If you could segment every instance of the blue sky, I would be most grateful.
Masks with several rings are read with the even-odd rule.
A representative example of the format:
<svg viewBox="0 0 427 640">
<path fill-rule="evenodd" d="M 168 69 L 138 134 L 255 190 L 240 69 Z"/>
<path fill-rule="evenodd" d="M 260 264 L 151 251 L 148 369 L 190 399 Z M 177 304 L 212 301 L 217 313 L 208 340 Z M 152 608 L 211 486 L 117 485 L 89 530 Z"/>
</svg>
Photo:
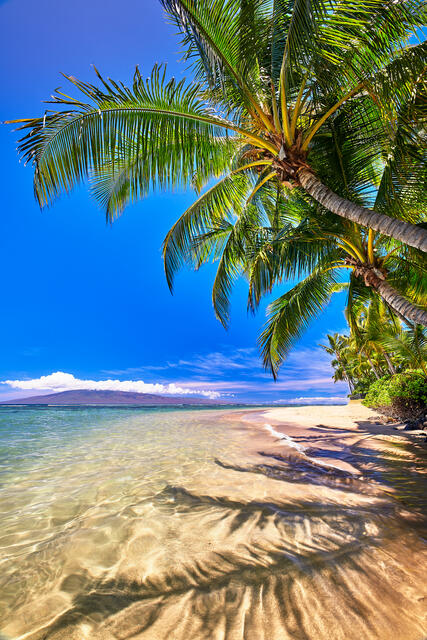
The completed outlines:
<svg viewBox="0 0 427 640">
<path fill-rule="evenodd" d="M 84 185 L 41 213 L 33 198 L 31 168 L 19 164 L 15 148 L 17 137 L 10 126 L 0 126 L 2 193 L 2 214 L 0 218 L 0 257 L 2 272 L 2 312 L 0 316 L 0 384 L 0 399 L 4 399 L 76 386 L 93 388 L 92 382 L 102 380 L 122 381 L 109 384 L 116 389 L 138 382 L 138 390 L 188 393 L 196 391 L 243 401 L 279 402 L 302 397 L 345 397 L 346 385 L 332 383 L 330 363 L 318 345 L 327 333 L 344 329 L 343 297 L 339 295 L 299 342 L 282 371 L 277 384 L 264 372 L 257 354 L 256 337 L 264 321 L 265 303 L 255 318 L 246 314 L 246 284 L 240 281 L 233 297 L 231 328 L 226 332 L 214 317 L 211 301 L 211 286 L 214 269 L 208 266 L 197 273 L 182 272 L 177 279 L 174 297 L 168 292 L 159 248 L 168 229 L 194 198 L 193 192 L 156 193 L 126 210 L 124 215 L 110 227 Z M 111 78 L 130 81 L 136 63 L 147 76 L 155 62 L 168 62 L 169 72 L 179 78 L 189 73 L 180 61 L 180 45 L 172 27 L 167 24 L 157 1 L 76 0 L 72 3 L 26 0 L 0 2 L 0 72 L 2 92 L 0 120 L 39 115 L 45 110 L 41 102 L 58 86 L 66 87 L 60 71 L 94 82 L 93 64 Z M 44 378 L 59 371 L 69 375 Z"/>
</svg>

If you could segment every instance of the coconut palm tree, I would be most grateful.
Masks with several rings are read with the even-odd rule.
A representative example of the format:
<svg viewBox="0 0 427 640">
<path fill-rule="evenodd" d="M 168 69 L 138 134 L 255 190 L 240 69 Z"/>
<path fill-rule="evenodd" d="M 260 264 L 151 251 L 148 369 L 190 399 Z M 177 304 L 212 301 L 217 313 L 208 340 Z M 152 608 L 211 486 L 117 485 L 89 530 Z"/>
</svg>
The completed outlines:
<svg viewBox="0 0 427 640">
<path fill-rule="evenodd" d="M 369 357 L 365 354 L 366 348 L 364 352 L 356 345 L 352 335 L 348 336 L 346 335 L 334 334 L 334 336 L 328 336 L 328 342 L 332 337 L 340 346 L 340 360 L 336 359 L 331 360 L 331 365 L 334 369 L 333 379 L 335 382 L 349 379 L 349 376 L 353 382 L 349 385 L 351 394 L 365 391 L 371 383 L 380 378 L 378 364 L 378 353 L 368 353 Z M 320 345 L 328 352 L 328 345 Z"/>
<path fill-rule="evenodd" d="M 334 293 L 347 288 L 347 315 L 351 327 L 357 327 L 353 334 L 358 337 L 360 350 L 364 352 L 377 376 L 377 368 L 371 360 L 371 348 L 386 360 L 388 356 L 380 340 L 380 317 L 377 312 L 375 321 L 369 317 L 362 326 L 356 326 L 359 304 L 370 299 L 373 310 L 377 308 L 380 300 L 389 309 L 389 313 L 404 316 L 408 321 L 427 325 L 427 285 L 423 263 L 414 255 L 385 250 L 381 237 L 374 239 L 372 234 L 336 220 L 327 225 L 324 219 L 316 230 L 315 222 L 302 223 L 277 240 L 280 257 L 273 260 L 277 265 L 290 259 L 301 268 L 306 263 L 307 267 L 306 276 L 269 306 L 267 322 L 260 339 L 264 362 L 275 374 L 295 340 L 300 336 L 305 328 L 325 307 Z M 278 266 L 271 277 L 267 287 L 257 285 L 256 302 L 275 284 L 283 281 L 283 274 L 292 275 L 292 270 Z M 348 282 L 342 282 L 343 269 L 350 271 Z M 255 273 L 251 276 L 261 283 L 267 279 Z M 306 262 L 305 257 L 310 251 L 310 260 Z M 293 254 L 301 254 L 295 259 Z M 418 303 L 410 302 L 408 298 Z"/>
<path fill-rule="evenodd" d="M 94 195 L 103 205 L 110 220 L 128 203 L 144 195 L 152 187 L 170 188 L 192 182 L 197 189 L 220 177 L 174 228 L 169 253 L 169 272 L 173 270 L 195 229 L 215 223 L 225 210 L 240 208 L 243 181 L 255 181 L 249 200 L 268 185 L 302 192 L 336 215 L 427 252 L 427 230 L 422 225 L 426 201 L 425 132 L 422 121 L 427 44 L 407 45 L 408 39 L 426 20 L 422 1 L 338 0 L 162 0 L 166 12 L 181 34 L 186 58 L 192 62 L 197 82 L 190 84 L 166 79 L 166 72 L 156 65 L 146 81 L 137 68 L 131 88 L 98 75 L 99 87 L 67 76 L 80 94 L 75 98 L 58 91 L 52 99 L 58 110 L 46 112 L 43 117 L 17 120 L 25 134 L 19 145 L 25 160 L 33 163 L 35 195 L 42 206 L 89 177 Z M 324 169 L 338 159 L 352 166 L 358 178 L 365 178 L 366 203 L 350 199 L 347 185 L 342 180 L 334 190 Z M 371 284 L 391 296 L 380 276 L 376 282 Z"/>
<path fill-rule="evenodd" d="M 349 386 L 350 393 L 353 393 L 354 389 L 354 380 L 349 369 L 347 359 L 348 350 L 349 350 L 347 337 L 336 333 L 332 335 L 327 334 L 328 344 L 326 345 L 319 345 L 330 355 L 336 356 L 331 362 L 335 369 L 334 380 L 337 381 L 345 380 Z"/>
<path fill-rule="evenodd" d="M 218 262 L 213 288 L 213 303 L 218 318 L 227 326 L 233 285 L 239 275 L 246 277 L 249 284 L 248 307 L 254 312 L 264 296 L 289 281 L 297 283 L 268 307 L 269 319 L 260 340 L 265 364 L 276 375 L 278 368 L 297 338 L 328 303 L 333 293 L 348 290 L 347 311 L 350 325 L 355 324 L 367 301 L 381 299 L 390 313 L 405 315 L 407 321 L 427 323 L 427 286 L 424 257 L 421 253 L 369 231 L 365 232 L 359 227 L 328 212 L 296 190 L 285 194 L 271 186 L 248 203 L 254 185 L 242 176 L 239 183 L 241 200 L 240 209 L 233 208 L 234 215 L 204 222 L 204 198 L 199 199 L 196 218 L 198 222 L 188 234 L 188 250 L 178 253 L 174 245 L 175 234 L 180 233 L 180 219 L 166 237 L 164 251 L 166 270 L 173 273 L 183 263 L 197 268 L 212 259 Z M 359 198 L 358 189 L 353 188 L 354 197 Z M 190 209 L 193 216 L 196 208 L 194 204 Z M 174 260 L 178 254 L 180 263 Z M 347 282 L 344 273 L 350 276 Z"/>
<path fill-rule="evenodd" d="M 384 348 L 395 353 L 408 367 L 416 369 L 422 369 L 427 377 L 427 331 L 423 326 L 417 325 L 408 327 L 406 330 L 401 330 L 398 332 L 385 332 L 381 340 L 382 344 Z"/>
<path fill-rule="evenodd" d="M 352 381 L 351 390 L 366 391 L 372 381 L 386 375 L 393 375 L 398 372 L 403 372 L 409 369 L 421 369 L 427 376 L 427 330 L 419 325 L 409 326 L 400 324 L 398 318 L 386 314 L 382 316 L 381 332 L 374 337 L 372 318 L 376 317 L 376 310 L 372 311 L 371 306 L 376 307 L 378 301 L 374 299 L 364 307 L 364 312 L 358 312 L 357 326 L 353 325 L 350 336 L 338 334 L 328 335 L 328 345 L 320 345 L 330 354 L 339 354 L 330 362 L 334 369 L 333 380 L 347 380 L 350 374 Z M 384 365 L 387 364 L 388 371 L 384 372 Z"/>
<path fill-rule="evenodd" d="M 375 376 L 378 380 L 384 373 L 384 364 L 386 369 L 393 376 L 396 372 L 395 366 L 390 355 L 385 348 L 383 340 L 386 335 L 396 334 L 399 325 L 394 315 L 383 301 L 377 296 L 363 304 L 359 305 L 357 311 L 353 310 L 353 314 L 349 318 L 351 329 L 351 340 L 354 350 L 364 355 L 368 361 Z M 372 361 L 376 359 L 376 364 Z"/>
</svg>

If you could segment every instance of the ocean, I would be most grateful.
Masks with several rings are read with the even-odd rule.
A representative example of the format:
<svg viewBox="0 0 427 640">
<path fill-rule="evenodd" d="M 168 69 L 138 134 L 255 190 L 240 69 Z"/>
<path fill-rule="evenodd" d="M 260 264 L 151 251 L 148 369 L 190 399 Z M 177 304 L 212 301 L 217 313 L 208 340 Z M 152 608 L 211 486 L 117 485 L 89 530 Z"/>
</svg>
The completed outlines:
<svg viewBox="0 0 427 640">
<path fill-rule="evenodd" d="M 268 454 L 268 438 L 274 439 L 274 434 L 263 434 L 237 419 L 239 411 L 227 408 L 0 407 L 0 639 L 5 640 L 118 640 L 185 640 L 388 639 L 422 640 L 426 631 L 419 604 L 423 576 L 420 553 L 424 552 L 418 510 L 377 487 L 381 474 L 403 492 L 416 462 L 416 452 L 391 445 L 372 462 L 366 463 L 366 452 L 354 452 L 354 464 L 364 463 L 364 478 L 353 478 L 335 470 L 305 466 L 294 449 L 285 449 L 282 457 Z"/>
</svg>

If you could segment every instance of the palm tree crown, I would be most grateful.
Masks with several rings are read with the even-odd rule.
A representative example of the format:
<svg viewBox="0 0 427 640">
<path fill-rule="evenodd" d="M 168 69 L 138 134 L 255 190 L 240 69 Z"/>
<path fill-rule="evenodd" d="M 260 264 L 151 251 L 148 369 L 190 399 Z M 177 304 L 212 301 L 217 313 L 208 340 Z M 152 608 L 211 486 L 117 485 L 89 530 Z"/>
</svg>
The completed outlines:
<svg viewBox="0 0 427 640">
<path fill-rule="evenodd" d="M 131 200 L 141 197 L 153 184 L 167 188 L 192 181 L 199 188 L 221 173 L 230 178 L 217 187 L 234 206 L 235 186 L 241 172 L 257 178 L 251 197 L 271 181 L 285 188 L 303 189 L 330 210 L 353 221 L 399 239 L 416 248 L 427 251 L 427 229 L 410 223 L 421 223 L 425 202 L 425 154 L 421 151 L 424 133 L 421 120 L 426 44 L 409 47 L 404 44 L 426 17 L 422 2 L 412 0 L 399 3 L 374 0 L 304 0 L 162 0 L 162 5 L 181 33 L 187 58 L 193 63 L 197 84 L 187 85 L 166 79 L 165 71 L 156 66 L 146 82 L 137 69 L 132 88 L 99 77 L 102 88 L 67 77 L 80 92 L 82 98 L 72 98 L 58 91 L 52 101 L 63 110 L 45 113 L 44 117 L 20 121 L 22 129 L 30 131 L 21 141 L 20 150 L 35 167 L 35 195 L 42 206 L 87 176 L 91 179 L 94 194 L 104 206 L 111 219 Z M 348 199 L 344 183 L 337 194 L 322 182 L 322 165 L 337 161 L 336 156 L 344 158 L 365 181 L 366 189 L 381 194 L 373 210 Z M 211 215 L 216 215 L 216 193 L 211 193 Z M 341 136 L 341 142 L 331 149 L 332 137 Z"/>
<path fill-rule="evenodd" d="M 147 80 L 136 68 L 132 86 L 104 79 L 98 72 L 98 86 L 67 77 L 79 94 L 76 99 L 58 90 L 51 101 L 57 106 L 42 117 L 17 121 L 24 133 L 19 146 L 25 160 L 33 163 L 35 196 L 42 207 L 88 177 L 94 197 L 102 204 L 110 221 L 129 203 L 145 195 L 151 187 L 171 188 L 190 184 L 201 194 L 171 228 L 164 242 L 165 271 L 171 289 L 176 271 L 185 263 L 197 268 L 211 258 L 219 260 L 212 296 L 218 317 L 226 325 L 233 280 L 241 273 L 249 279 L 249 309 L 255 309 L 264 293 L 292 278 L 300 281 L 273 304 L 261 340 L 264 362 L 275 373 L 293 343 L 334 292 L 347 287 L 349 317 L 359 298 L 378 295 L 391 310 L 411 322 L 427 324 L 425 252 L 427 248 L 426 208 L 425 95 L 426 42 L 408 46 L 408 39 L 425 23 L 426 9 L 420 0 L 303 0 L 161 0 L 165 10 L 181 34 L 186 58 L 192 65 L 195 78 L 191 84 L 168 79 L 165 67 L 155 66 Z M 350 272 L 348 283 L 341 275 Z"/>
</svg>

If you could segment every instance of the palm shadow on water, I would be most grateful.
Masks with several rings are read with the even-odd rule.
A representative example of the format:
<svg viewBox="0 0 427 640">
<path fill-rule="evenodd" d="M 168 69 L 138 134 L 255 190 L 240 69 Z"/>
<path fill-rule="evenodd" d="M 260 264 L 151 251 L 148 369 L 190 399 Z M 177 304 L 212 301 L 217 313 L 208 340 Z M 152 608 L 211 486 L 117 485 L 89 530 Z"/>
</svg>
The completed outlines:
<svg viewBox="0 0 427 640">
<path fill-rule="evenodd" d="M 209 640 L 216 636 L 228 640 L 252 638 L 267 639 L 295 638 L 305 640 L 329 637 L 328 624 L 338 625 L 349 638 L 366 638 L 395 637 L 391 630 L 403 617 L 415 625 L 413 612 L 402 610 L 401 596 L 387 576 L 405 572 L 398 562 L 381 555 L 381 547 L 384 541 L 383 524 L 393 518 L 398 505 L 393 500 L 385 501 L 379 514 L 378 505 L 349 505 L 310 500 L 245 501 L 230 497 L 198 494 L 181 487 L 167 486 L 156 498 L 158 508 L 165 513 L 182 517 L 199 515 L 217 523 L 237 542 L 194 556 L 190 554 L 156 575 L 132 580 L 126 578 L 87 580 L 84 590 L 74 595 L 71 607 L 48 627 L 31 637 L 35 640 L 63 638 L 83 638 L 78 631 L 81 624 L 93 627 L 92 638 L 171 638 L 178 640 Z M 242 473 L 260 474 L 277 481 L 316 484 L 346 492 L 369 493 L 369 486 L 365 481 L 338 470 L 324 470 L 317 465 L 263 452 L 269 463 L 243 467 L 215 461 L 224 469 Z M 375 466 L 385 466 L 379 451 L 359 446 L 352 460 L 353 465 L 368 460 Z M 407 460 L 398 457 L 385 465 L 397 467 L 405 467 Z M 330 612 L 333 608 L 336 616 L 331 624 Z M 316 455 L 323 455 L 316 447 Z"/>
<path fill-rule="evenodd" d="M 149 630 L 169 606 L 175 606 L 177 600 L 182 600 L 181 614 L 190 621 L 190 627 L 198 629 L 195 635 L 187 635 L 184 630 L 176 638 L 188 639 L 211 638 L 223 622 L 224 612 L 230 625 L 248 596 L 252 603 L 260 599 L 269 591 L 267 598 L 281 604 L 276 609 L 280 627 L 291 632 L 297 618 L 298 638 L 304 640 L 312 637 L 304 628 L 300 607 L 293 592 L 293 584 L 302 579 L 309 579 L 312 574 L 338 562 L 360 572 L 365 572 L 365 568 L 358 566 L 357 555 L 363 546 L 377 544 L 374 536 L 367 536 L 362 518 L 352 510 L 341 509 L 338 516 L 335 506 L 327 508 L 312 503 L 292 505 L 256 502 L 245 503 L 193 494 L 179 487 L 166 487 L 163 497 L 169 502 L 173 499 L 176 512 L 182 513 L 187 510 L 203 512 L 214 507 L 220 517 L 227 519 L 231 536 L 250 519 L 255 519 L 260 532 L 273 524 L 289 520 L 301 511 L 323 519 L 348 517 L 352 523 L 352 539 L 328 551 L 322 551 L 306 542 L 304 553 L 296 554 L 293 545 L 256 542 L 241 545 L 240 549 L 209 552 L 201 559 L 194 558 L 186 563 L 171 567 L 169 571 L 157 576 L 139 581 L 123 579 L 91 581 L 86 586 L 85 592 L 74 596 L 71 608 L 36 638 L 68 637 L 59 633 L 85 622 L 108 628 L 115 634 L 116 627 L 129 626 L 129 637 L 123 628 L 118 638 L 132 637 Z M 352 611 L 363 620 L 368 611 L 362 600 L 351 595 Z M 116 614 L 124 614 L 125 619 L 115 620 Z M 289 609 L 292 609 L 292 619 L 288 621 Z"/>
</svg>

